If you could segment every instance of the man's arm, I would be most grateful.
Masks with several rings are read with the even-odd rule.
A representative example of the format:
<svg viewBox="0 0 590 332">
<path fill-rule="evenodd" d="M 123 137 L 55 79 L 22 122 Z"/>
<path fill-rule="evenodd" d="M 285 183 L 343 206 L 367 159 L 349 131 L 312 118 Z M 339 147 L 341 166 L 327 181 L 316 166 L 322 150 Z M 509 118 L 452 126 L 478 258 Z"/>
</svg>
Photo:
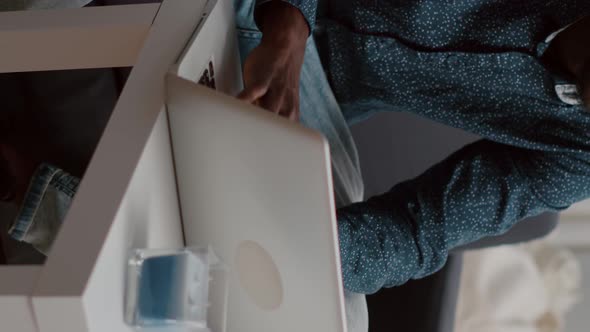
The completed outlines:
<svg viewBox="0 0 590 332">
<path fill-rule="evenodd" d="M 299 14 L 303 16 L 307 23 L 309 31 L 308 34 L 312 31 L 315 24 L 317 8 L 317 0 L 256 0 L 255 20 L 262 32 L 263 18 L 263 13 L 266 9 L 266 5 L 270 3 L 280 3 L 287 4 L 299 11 Z"/>
<path fill-rule="evenodd" d="M 310 25 L 315 19 L 315 1 L 295 0 L 284 1 L 278 0 L 260 0 L 255 12 L 256 22 L 263 34 L 262 40 L 259 46 L 251 52 L 244 64 L 244 80 L 245 88 L 238 97 L 244 101 L 258 105 L 270 111 L 282 115 L 296 122 L 299 117 L 299 79 L 304 56 L 307 39 L 310 33 Z"/>
<path fill-rule="evenodd" d="M 560 210 L 575 202 L 590 196 L 590 164 L 588 155 L 545 152 L 518 148 L 483 140 L 465 147 L 416 178 L 396 185 L 390 192 L 338 210 L 338 223 L 344 285 L 347 290 L 360 293 L 373 293 L 384 287 L 400 285 L 411 279 L 418 279 L 438 271 L 445 263 L 449 252 L 452 248 L 475 241 L 483 237 L 502 234 L 520 220 L 550 210 Z"/>
</svg>

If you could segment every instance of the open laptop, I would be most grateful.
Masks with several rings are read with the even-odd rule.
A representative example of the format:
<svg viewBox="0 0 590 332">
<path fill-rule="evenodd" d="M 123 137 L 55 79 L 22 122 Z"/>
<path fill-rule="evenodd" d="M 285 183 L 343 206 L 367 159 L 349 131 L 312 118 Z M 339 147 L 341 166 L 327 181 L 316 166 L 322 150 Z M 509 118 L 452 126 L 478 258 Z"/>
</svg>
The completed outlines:
<svg viewBox="0 0 590 332">
<path fill-rule="evenodd" d="M 229 96 L 241 91 L 242 82 L 232 4 L 231 0 L 210 1 L 198 30 L 167 79 L 167 105 L 186 245 L 209 245 L 230 269 L 229 293 L 227 313 L 227 332 L 346 331 L 338 241 L 328 144 L 320 134 Z"/>
</svg>

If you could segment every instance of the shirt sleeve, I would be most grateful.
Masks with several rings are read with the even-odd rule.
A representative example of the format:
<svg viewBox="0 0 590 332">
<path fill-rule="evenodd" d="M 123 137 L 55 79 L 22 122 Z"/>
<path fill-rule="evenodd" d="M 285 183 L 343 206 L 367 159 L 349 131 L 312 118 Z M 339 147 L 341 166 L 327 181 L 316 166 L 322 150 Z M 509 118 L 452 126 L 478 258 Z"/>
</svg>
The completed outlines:
<svg viewBox="0 0 590 332">
<path fill-rule="evenodd" d="M 388 192 L 364 202 L 338 209 L 338 224 L 344 286 L 349 291 L 368 294 L 376 292 L 381 288 L 400 285 L 411 279 L 423 278 L 441 269 L 445 264 L 450 250 L 458 246 L 473 242 L 487 236 L 502 234 L 522 219 L 552 210 L 560 210 L 590 194 L 590 189 L 575 184 L 589 182 L 590 165 L 576 156 L 569 157 L 561 154 L 551 154 L 502 145 L 494 142 L 482 140 L 465 147 L 416 178 L 396 185 Z M 578 167 L 582 167 L 585 171 L 571 172 Z"/>
<path fill-rule="evenodd" d="M 256 0 L 256 8 L 258 8 L 262 5 L 272 1 L 281 1 L 289 4 L 295 7 L 302 13 L 306 20 L 308 24 L 311 33 L 315 24 L 317 10 L 318 0 Z M 259 24 L 255 10 L 254 16 L 256 23 Z"/>
</svg>

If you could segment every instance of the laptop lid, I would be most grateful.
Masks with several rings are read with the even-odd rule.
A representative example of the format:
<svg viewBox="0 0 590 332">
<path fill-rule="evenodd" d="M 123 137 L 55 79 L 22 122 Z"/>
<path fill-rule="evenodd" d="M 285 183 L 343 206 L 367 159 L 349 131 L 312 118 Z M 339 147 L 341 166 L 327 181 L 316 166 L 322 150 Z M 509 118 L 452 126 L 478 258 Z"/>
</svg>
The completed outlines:
<svg viewBox="0 0 590 332">
<path fill-rule="evenodd" d="M 262 332 L 267 331 L 345 331 L 344 311 L 338 242 L 328 145 L 320 134 L 255 107 L 196 84 L 171 75 L 168 79 L 168 110 L 186 245 L 210 245 L 230 269 L 227 326 L 228 331 Z"/>
</svg>

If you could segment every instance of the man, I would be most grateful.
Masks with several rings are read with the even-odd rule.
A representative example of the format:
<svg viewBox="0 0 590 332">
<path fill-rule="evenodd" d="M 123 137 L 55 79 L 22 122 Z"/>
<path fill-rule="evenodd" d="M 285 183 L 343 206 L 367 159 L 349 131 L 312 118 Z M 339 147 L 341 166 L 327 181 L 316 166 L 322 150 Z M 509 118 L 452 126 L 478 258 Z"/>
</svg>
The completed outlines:
<svg viewBox="0 0 590 332">
<path fill-rule="evenodd" d="M 315 38 L 331 86 L 349 124 L 378 111 L 408 111 L 478 134 L 485 139 L 465 147 L 415 179 L 396 185 L 389 193 L 338 210 L 338 216 L 345 288 L 353 292 L 370 293 L 433 273 L 442 267 L 451 248 L 488 236 L 504 232 L 521 219 L 550 210 L 561 210 L 590 195 L 590 115 L 582 103 L 582 98 L 590 106 L 590 45 L 584 42 L 590 34 L 590 3 L 586 1 L 551 2 L 471 1 L 467 2 L 409 1 L 352 1 L 347 3 L 327 1 L 324 15 L 318 20 Z M 246 90 L 239 96 L 244 100 L 258 103 L 275 112 L 289 116 L 296 111 L 296 85 L 304 41 L 315 21 L 315 2 L 288 0 L 260 4 L 256 16 L 263 34 L 261 42 L 245 62 Z"/>
<path fill-rule="evenodd" d="M 318 6 L 315 0 L 260 0 L 256 6 L 249 1 L 235 1 L 242 55 L 249 54 L 244 64 L 245 89 L 239 97 L 281 115 L 322 130 L 330 141 L 336 178 L 336 196 L 341 204 L 357 201 L 363 192 L 358 180 L 358 159 L 344 120 L 354 123 L 378 111 L 407 111 L 478 134 L 485 139 L 463 148 L 416 178 L 396 185 L 386 194 L 337 209 L 344 284 L 347 291 L 369 293 L 431 274 L 442 267 L 451 248 L 506 231 L 519 220 L 549 210 L 560 210 L 590 196 L 590 115 L 582 103 L 590 104 L 590 44 L 584 42 L 590 34 L 590 3 L 584 0 L 511 2 L 485 0 L 464 2 L 419 0 L 342 2 L 327 0 Z"/>
<path fill-rule="evenodd" d="M 394 186 L 390 192 L 365 202 L 338 208 L 338 221 L 344 285 L 348 292 L 369 293 L 431 274 L 442 267 L 451 248 L 506 231 L 519 220 L 549 210 L 560 210 L 590 195 L 589 139 L 590 117 L 581 102 L 590 103 L 590 44 L 584 42 L 590 34 L 590 3 L 586 1 L 531 1 L 525 2 L 477 0 L 466 2 L 424 0 L 346 1 L 287 0 L 279 1 L 259 0 L 255 9 L 246 1 L 237 1 L 238 27 L 242 29 L 241 52 L 250 55 L 243 65 L 246 89 L 239 97 L 292 119 L 301 111 L 302 122 L 309 125 L 311 109 L 316 109 L 315 117 L 332 118 L 332 129 L 326 134 L 331 146 L 336 187 L 354 201 L 358 198 L 354 179 L 358 166 L 355 148 L 348 145 L 347 132 L 333 111 L 339 107 L 349 124 L 359 121 L 378 111 L 407 111 L 478 134 L 485 139 L 462 149 L 415 179 Z M 361 298 L 347 293 L 347 316 L 351 330 L 366 330 L 366 315 Z M 338 105 L 326 109 L 307 102 L 314 88 L 321 91 L 326 100 L 337 99 Z M 323 73 L 314 73 L 314 55 L 318 50 L 330 86 L 324 85 Z M 304 41 L 311 32 L 316 44 Z M 302 104 L 298 110 L 298 86 Z M 315 84 L 308 84 L 310 76 L 315 78 Z M 256 35 L 258 26 L 263 36 Z"/>
</svg>

